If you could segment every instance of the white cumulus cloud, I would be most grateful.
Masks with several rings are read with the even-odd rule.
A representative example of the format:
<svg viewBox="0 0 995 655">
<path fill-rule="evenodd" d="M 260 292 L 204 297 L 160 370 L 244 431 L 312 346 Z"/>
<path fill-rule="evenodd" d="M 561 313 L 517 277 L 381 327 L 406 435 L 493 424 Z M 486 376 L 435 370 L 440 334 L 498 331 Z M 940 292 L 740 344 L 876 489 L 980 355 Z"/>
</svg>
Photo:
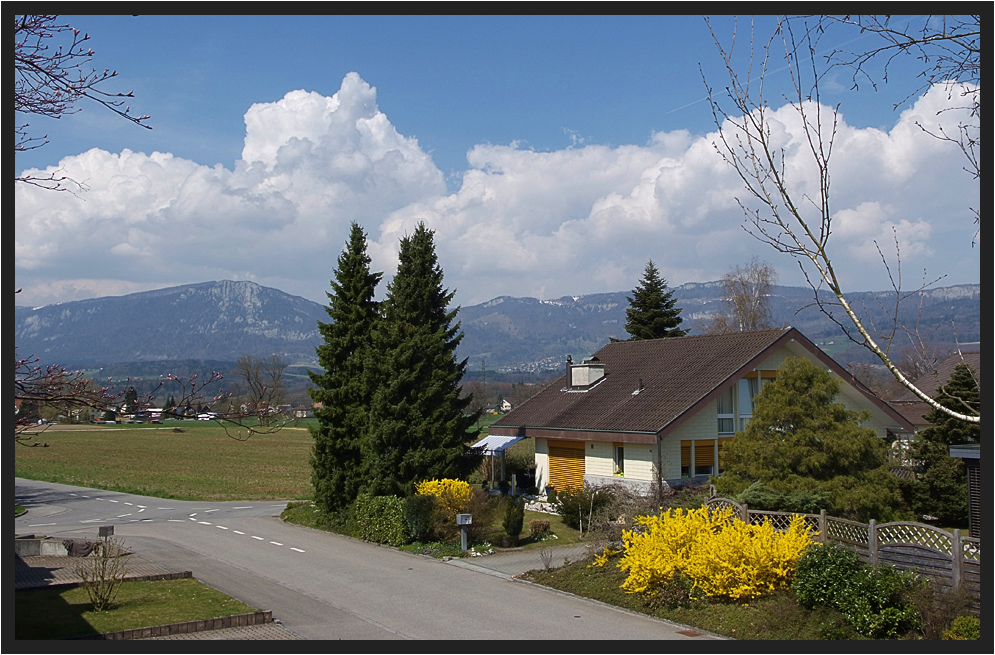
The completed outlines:
<svg viewBox="0 0 995 655">
<path fill-rule="evenodd" d="M 26 289 L 18 303 L 34 304 L 217 279 L 248 279 L 322 301 L 352 220 L 366 227 L 373 264 L 389 279 L 395 267 L 398 239 L 423 221 L 433 230 L 447 285 L 458 290 L 457 302 L 468 305 L 502 295 L 556 296 L 632 289 L 651 258 L 671 285 L 712 279 L 757 255 L 778 267 L 783 283 L 802 284 L 792 260 L 746 235 L 737 199 L 749 200 L 739 179 L 714 151 L 715 136 L 680 131 L 651 133 L 645 143 L 614 146 L 578 142 L 562 150 L 536 151 L 515 145 L 478 144 L 469 151 L 459 187 L 449 194 L 441 172 L 414 138 L 400 134 L 377 106 L 375 89 L 351 72 L 331 98 L 306 90 L 291 91 L 278 101 L 253 104 L 246 113 L 243 156 L 232 168 L 204 166 L 166 153 L 108 152 L 96 149 L 63 159 L 58 168 L 87 188 L 76 195 L 17 185 L 15 244 L 17 285 Z M 957 149 L 928 135 L 916 123 L 955 128 L 958 115 L 947 89 L 934 89 L 897 117 L 890 130 L 851 127 L 841 115 L 832 162 L 833 255 L 846 284 L 863 290 L 888 287 L 873 242 L 893 251 L 893 231 L 900 236 L 902 257 L 919 267 L 972 279 L 980 268 L 968 206 L 978 207 L 980 186 L 962 171 Z M 771 113 L 778 146 L 787 153 L 786 168 L 793 191 L 810 194 L 817 183 L 796 112 L 788 105 Z"/>
</svg>

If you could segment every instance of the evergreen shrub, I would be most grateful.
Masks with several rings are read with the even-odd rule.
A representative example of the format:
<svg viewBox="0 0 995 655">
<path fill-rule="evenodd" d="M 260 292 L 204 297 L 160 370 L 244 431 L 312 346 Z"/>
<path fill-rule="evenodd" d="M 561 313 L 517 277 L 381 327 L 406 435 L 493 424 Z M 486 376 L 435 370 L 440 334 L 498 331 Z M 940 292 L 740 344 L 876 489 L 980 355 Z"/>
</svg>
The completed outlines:
<svg viewBox="0 0 995 655">
<path fill-rule="evenodd" d="M 434 532 L 434 515 L 437 510 L 437 503 L 435 497 L 431 495 L 419 495 L 408 496 L 404 501 L 403 514 L 411 538 L 417 542 L 431 542 Z"/>
<path fill-rule="evenodd" d="M 404 516 L 404 500 L 395 496 L 371 496 L 363 494 L 357 498 L 355 506 L 355 517 L 360 529 L 360 537 L 365 540 L 397 547 L 407 543 L 410 539 L 406 522 Z"/>
<path fill-rule="evenodd" d="M 524 527 L 524 502 L 517 502 L 514 500 L 508 500 L 504 518 L 502 525 L 506 533 L 511 539 L 513 543 L 516 543 Z"/>
<path fill-rule="evenodd" d="M 974 616 L 960 616 L 955 619 L 948 630 L 944 632 L 943 637 L 946 640 L 980 640 L 980 636 L 981 623 L 979 618 Z"/>
</svg>

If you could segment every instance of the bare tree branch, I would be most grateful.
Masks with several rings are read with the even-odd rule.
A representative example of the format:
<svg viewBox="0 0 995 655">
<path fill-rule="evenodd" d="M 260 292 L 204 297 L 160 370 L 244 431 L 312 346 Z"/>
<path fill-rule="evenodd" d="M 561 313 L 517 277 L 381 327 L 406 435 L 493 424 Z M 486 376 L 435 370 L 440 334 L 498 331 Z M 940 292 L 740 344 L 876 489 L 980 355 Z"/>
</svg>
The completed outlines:
<svg viewBox="0 0 995 655">
<path fill-rule="evenodd" d="M 931 407 L 965 421 L 980 423 L 980 416 L 955 412 L 943 406 L 916 387 L 889 358 L 888 349 L 897 331 L 897 313 L 892 315 L 895 326 L 881 337 L 883 348 L 851 307 L 838 278 L 830 251 L 833 216 L 831 208 L 831 158 L 839 121 L 838 107 L 827 108 L 820 100 L 815 38 L 821 33 L 805 26 L 797 38 L 791 20 L 780 18 L 774 34 L 761 48 L 762 56 L 758 63 L 751 29 L 749 65 L 744 75 L 737 74 L 733 64 L 734 35 L 729 51 L 725 49 L 706 18 L 706 22 L 729 76 L 729 85 L 725 87 L 725 96 L 733 109 L 726 111 L 715 93 L 704 79 L 718 135 L 714 147 L 740 178 L 748 194 L 760 204 L 758 209 L 737 198 L 747 220 L 744 229 L 755 238 L 778 251 L 794 257 L 814 293 L 814 303 L 852 340 L 875 354 L 898 381 Z M 817 179 L 814 193 L 798 193 L 794 181 L 787 178 L 786 152 L 778 146 L 771 109 L 764 95 L 764 82 L 772 57 L 787 62 L 794 95 L 787 99 L 799 119 L 809 160 L 815 165 Z M 900 267 L 896 278 L 884 260 L 894 290 L 896 307 L 902 300 L 923 292 L 926 284 L 909 293 L 902 293 Z M 836 301 L 826 302 L 819 295 L 824 285 L 832 293 Z M 845 320 L 834 315 L 835 308 L 842 310 Z"/>
</svg>

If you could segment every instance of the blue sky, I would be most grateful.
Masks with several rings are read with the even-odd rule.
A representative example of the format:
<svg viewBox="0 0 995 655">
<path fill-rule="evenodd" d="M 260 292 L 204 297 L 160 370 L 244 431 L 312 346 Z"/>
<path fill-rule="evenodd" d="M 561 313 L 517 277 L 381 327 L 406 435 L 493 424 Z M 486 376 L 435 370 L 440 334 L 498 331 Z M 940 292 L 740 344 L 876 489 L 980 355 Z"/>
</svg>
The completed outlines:
<svg viewBox="0 0 995 655">
<path fill-rule="evenodd" d="M 460 303 L 470 304 L 501 295 L 554 297 L 633 288 L 650 257 L 672 285 L 714 279 L 756 255 L 778 267 L 783 284 L 803 284 L 794 261 L 741 233 L 742 216 L 726 197 L 738 192 L 699 161 L 715 128 L 701 76 L 718 89 L 728 81 L 703 18 L 685 15 L 600 17 L 274 16 L 66 16 L 61 19 L 90 34 L 95 66 L 119 71 L 107 90 L 133 90 L 132 113 L 151 114 L 152 131 L 139 128 L 92 104 L 58 121 L 32 117 L 32 133 L 48 135 L 50 144 L 17 157 L 17 171 L 59 166 L 84 178 L 90 191 L 74 196 L 18 187 L 16 283 L 25 289 L 18 303 L 39 304 L 216 279 L 249 279 L 321 302 L 351 220 L 358 220 L 368 232 L 375 266 L 391 275 L 398 237 L 422 219 L 435 231 L 441 263 Z M 897 227 L 908 237 L 904 263 L 951 284 L 980 281 L 979 248 L 969 246 L 975 230 L 964 215 L 979 185 L 956 174 L 955 158 L 949 158 L 948 180 L 917 181 L 918 170 L 874 181 L 854 180 L 851 194 L 841 170 L 841 261 L 855 290 L 887 288 L 887 279 L 869 244 Z M 890 72 L 890 84 L 853 91 L 846 71 L 832 71 L 823 81 L 823 103 L 837 104 L 849 128 L 886 139 L 895 152 L 921 152 L 907 162 L 936 162 L 935 147 L 902 128 L 902 110 L 913 111 L 918 95 L 894 109 L 913 89 L 914 61 L 900 60 Z M 819 51 L 837 47 L 859 48 L 868 37 L 843 30 L 827 36 Z M 788 78 L 782 65 L 767 79 L 772 105 L 779 108 Z M 354 103 L 329 124 L 322 100 L 336 95 L 340 104 Z M 711 21 L 726 45 L 736 25 L 730 16 Z M 929 204 L 910 198 L 903 185 L 933 196 Z M 739 20 L 739 50 L 748 36 L 748 16 Z M 758 34 L 770 34 L 772 18 L 757 18 Z M 945 224 L 936 221 L 935 207 L 951 208 Z M 726 199 L 694 204 L 697 193 Z M 266 163 L 253 169 L 246 152 Z M 609 218 L 612 206 L 630 219 Z"/>
</svg>

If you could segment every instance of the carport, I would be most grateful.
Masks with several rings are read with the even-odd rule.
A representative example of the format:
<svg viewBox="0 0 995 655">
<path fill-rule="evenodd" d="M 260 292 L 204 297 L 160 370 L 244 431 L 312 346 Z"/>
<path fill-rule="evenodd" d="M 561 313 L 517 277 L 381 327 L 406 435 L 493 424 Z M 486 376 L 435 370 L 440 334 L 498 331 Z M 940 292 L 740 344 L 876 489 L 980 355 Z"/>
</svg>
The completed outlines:
<svg viewBox="0 0 995 655">
<path fill-rule="evenodd" d="M 475 444 L 473 448 L 480 448 L 483 454 L 490 456 L 491 466 L 491 478 L 492 484 L 496 481 L 504 480 L 505 474 L 505 450 L 516 443 L 525 438 L 523 437 L 499 436 L 488 436 Z M 500 455 L 500 478 L 495 478 L 495 460 L 497 455 Z"/>
</svg>

